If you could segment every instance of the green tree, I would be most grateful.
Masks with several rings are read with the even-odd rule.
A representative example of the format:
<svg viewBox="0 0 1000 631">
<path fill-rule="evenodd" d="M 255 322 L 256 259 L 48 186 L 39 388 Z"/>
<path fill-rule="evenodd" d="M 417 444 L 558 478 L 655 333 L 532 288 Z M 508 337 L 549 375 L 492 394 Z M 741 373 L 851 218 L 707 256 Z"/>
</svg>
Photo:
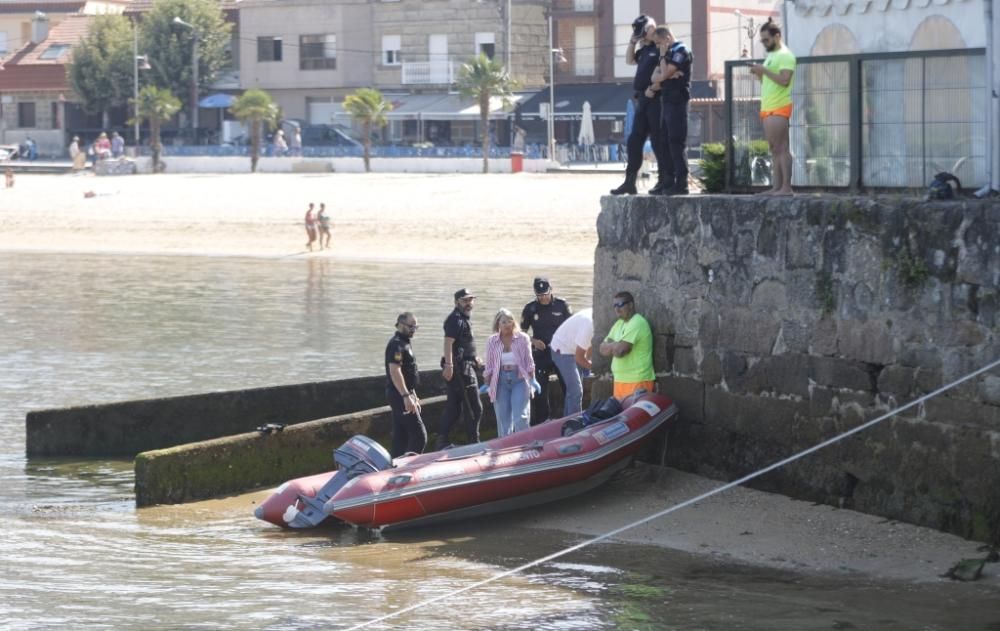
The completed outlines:
<svg viewBox="0 0 1000 631">
<path fill-rule="evenodd" d="M 170 120 L 181 108 L 181 102 L 168 90 L 152 86 L 146 86 L 139 93 L 136 105 L 136 119 L 131 123 L 148 121 L 150 126 L 150 144 L 152 152 L 153 170 L 154 174 L 160 172 L 161 139 L 160 135 L 162 123 Z"/>
<path fill-rule="evenodd" d="M 256 172 L 259 157 L 264 124 L 270 129 L 275 127 L 278 121 L 279 109 L 267 92 L 259 89 L 249 89 L 234 102 L 230 109 L 233 114 L 242 122 L 249 125 L 251 142 L 251 171 Z"/>
<path fill-rule="evenodd" d="M 198 77 L 199 91 L 215 82 L 220 70 L 230 63 L 229 48 L 232 25 L 224 21 L 219 1 L 211 0 L 156 0 L 142 21 L 140 28 L 140 49 L 148 52 L 151 69 L 148 75 L 151 83 L 167 90 L 176 95 L 184 95 L 185 107 L 189 109 L 192 73 L 193 36 L 198 35 Z M 190 29 L 174 23 L 176 16 L 194 27 L 194 33 Z"/>
<path fill-rule="evenodd" d="M 133 37 L 131 23 L 122 15 L 100 15 L 95 17 L 88 30 L 86 37 L 73 49 L 71 61 L 67 68 L 67 75 L 70 85 L 82 101 L 83 109 L 89 113 L 102 115 L 102 126 L 107 128 L 110 108 L 125 105 L 133 94 Z"/>
<path fill-rule="evenodd" d="M 480 128 L 482 141 L 483 163 L 483 173 L 488 173 L 489 169 L 488 161 L 490 146 L 488 119 L 491 99 L 497 97 L 501 98 L 505 107 L 509 105 L 511 95 L 517 85 L 498 59 L 491 59 L 482 53 L 478 57 L 463 65 L 459 70 L 457 83 L 460 93 L 464 96 L 474 98 L 478 103 L 480 114 Z"/>
<path fill-rule="evenodd" d="M 392 110 L 392 104 L 386 101 L 380 91 L 370 88 L 361 88 L 345 98 L 343 107 L 354 120 L 362 126 L 363 132 L 362 140 L 364 149 L 363 158 L 366 172 L 370 172 L 370 155 L 372 131 L 374 127 L 383 128 L 387 123 L 387 113 Z"/>
</svg>

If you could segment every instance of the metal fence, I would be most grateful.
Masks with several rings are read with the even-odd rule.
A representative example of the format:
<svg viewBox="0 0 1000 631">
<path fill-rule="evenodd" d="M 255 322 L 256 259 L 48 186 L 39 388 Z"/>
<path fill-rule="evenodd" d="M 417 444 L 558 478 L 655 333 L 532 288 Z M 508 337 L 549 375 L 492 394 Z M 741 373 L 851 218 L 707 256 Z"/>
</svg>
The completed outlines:
<svg viewBox="0 0 1000 631">
<path fill-rule="evenodd" d="M 970 49 L 805 57 L 799 58 L 794 81 L 790 139 L 793 158 L 793 184 L 797 187 L 841 188 L 851 189 L 924 187 L 940 170 L 954 173 L 966 188 L 977 188 L 988 180 L 986 128 L 989 103 L 986 85 L 985 50 Z M 770 184 L 770 159 L 760 119 L 760 83 L 749 71 L 752 60 L 726 61 L 727 165 L 727 189 L 742 190 Z"/>
</svg>

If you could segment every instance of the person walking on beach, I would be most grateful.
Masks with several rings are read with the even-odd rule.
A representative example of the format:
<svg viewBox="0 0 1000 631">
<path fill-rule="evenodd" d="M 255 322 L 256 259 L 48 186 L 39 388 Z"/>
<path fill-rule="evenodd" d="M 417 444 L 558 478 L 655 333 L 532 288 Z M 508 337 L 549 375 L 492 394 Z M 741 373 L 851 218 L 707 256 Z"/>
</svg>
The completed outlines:
<svg viewBox="0 0 1000 631">
<path fill-rule="evenodd" d="M 532 425 L 536 425 L 550 419 L 549 398 L 550 377 L 554 372 L 559 379 L 561 388 L 565 394 L 565 385 L 553 363 L 550 350 L 548 346 L 557 328 L 571 316 L 571 310 L 566 301 L 553 295 L 551 285 L 548 279 L 543 277 L 536 277 L 532 283 L 536 299 L 524 306 L 521 316 L 521 330 L 531 332 L 531 339 L 536 378 L 541 387 L 541 392 L 532 400 Z"/>
<path fill-rule="evenodd" d="M 122 157 L 124 154 L 124 140 L 120 134 L 116 131 L 112 133 L 111 142 L 111 157 L 116 159 Z"/>
<path fill-rule="evenodd" d="M 568 416 L 579 413 L 582 409 L 582 372 L 591 370 L 592 365 L 591 358 L 593 331 L 592 309 L 586 308 L 574 314 L 559 326 L 552 338 L 550 345 L 553 361 L 566 387 L 563 415 Z"/>
<path fill-rule="evenodd" d="M 602 356 L 612 357 L 611 368 L 613 379 L 613 396 L 621 402 L 637 390 L 644 389 L 653 393 L 655 375 L 653 367 L 652 348 L 652 332 L 647 320 L 636 312 L 634 298 L 630 292 L 622 291 L 614 295 L 613 307 L 618 318 L 600 346 L 599 351 Z"/>
<path fill-rule="evenodd" d="M 290 155 L 294 157 L 302 157 L 302 143 L 301 128 L 296 127 L 291 139 L 290 148 Z"/>
<path fill-rule="evenodd" d="M 273 141 L 273 155 L 276 157 L 284 157 L 287 153 L 287 143 L 285 140 L 283 130 L 278 129 L 275 134 Z"/>
<path fill-rule="evenodd" d="M 80 146 L 80 140 L 78 136 L 74 136 L 69 146 L 68 151 L 72 161 L 72 171 L 79 171 L 85 168 L 86 164 L 86 155 Z"/>
<path fill-rule="evenodd" d="M 494 318 L 492 329 L 494 333 L 488 340 L 483 375 L 489 397 L 494 405 L 497 424 L 498 438 L 529 428 L 530 403 L 532 391 L 537 391 L 538 382 L 534 379 L 535 367 L 532 357 L 530 337 L 521 331 L 513 314 L 508 309 L 500 309 Z"/>
<path fill-rule="evenodd" d="M 421 415 L 421 405 L 415 389 L 419 382 L 419 372 L 410 341 L 418 328 L 417 320 L 411 312 L 403 312 L 397 316 L 395 333 L 388 343 L 385 352 L 386 394 L 393 416 L 391 454 L 393 458 L 409 453 L 422 453 L 426 445 L 427 435 Z"/>
<path fill-rule="evenodd" d="M 453 425 L 465 411 L 466 415 L 466 437 L 469 443 L 479 443 L 479 429 L 482 416 L 482 404 L 479 396 L 476 370 L 479 364 L 470 318 L 476 296 L 463 287 L 454 293 L 454 308 L 444 322 L 444 340 L 442 361 L 442 375 L 446 383 L 447 398 L 435 444 L 435 450 L 439 450 L 449 444 L 449 435 Z"/>
<path fill-rule="evenodd" d="M 760 194 L 785 196 L 794 194 L 791 187 L 792 169 L 792 157 L 790 152 L 789 129 L 793 106 L 792 94 L 794 77 L 797 61 L 795 55 L 783 44 L 780 27 L 770 19 L 760 28 L 760 41 L 768 52 L 763 64 L 752 64 L 750 70 L 761 82 L 761 110 L 760 115 L 772 156 L 772 189 Z"/>
<path fill-rule="evenodd" d="M 330 219 L 325 210 L 325 203 L 320 203 L 318 215 L 319 233 L 319 238 L 318 238 L 321 249 L 328 249 L 330 246 L 331 234 L 331 228 Z"/>
<path fill-rule="evenodd" d="M 317 222 L 314 209 L 314 204 L 310 203 L 306 212 L 304 222 L 308 240 L 306 246 L 310 252 L 313 251 L 313 244 L 317 239 Z"/>
</svg>

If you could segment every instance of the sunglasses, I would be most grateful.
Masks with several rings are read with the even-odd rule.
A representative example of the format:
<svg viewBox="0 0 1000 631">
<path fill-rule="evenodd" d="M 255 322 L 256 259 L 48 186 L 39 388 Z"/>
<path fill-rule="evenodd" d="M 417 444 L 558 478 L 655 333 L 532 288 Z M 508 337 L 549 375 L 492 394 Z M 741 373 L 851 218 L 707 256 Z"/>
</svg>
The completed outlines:
<svg viewBox="0 0 1000 631">
<path fill-rule="evenodd" d="M 626 305 L 631 304 L 632 301 L 618 301 L 613 303 L 613 307 L 616 309 L 620 309 Z"/>
</svg>

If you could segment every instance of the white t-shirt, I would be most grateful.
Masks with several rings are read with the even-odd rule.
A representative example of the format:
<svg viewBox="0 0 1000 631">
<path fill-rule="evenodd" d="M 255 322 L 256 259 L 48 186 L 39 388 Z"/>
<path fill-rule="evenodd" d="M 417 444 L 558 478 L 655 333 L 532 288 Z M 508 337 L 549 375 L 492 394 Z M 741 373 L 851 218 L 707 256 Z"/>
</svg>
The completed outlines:
<svg viewBox="0 0 1000 631">
<path fill-rule="evenodd" d="M 593 335 L 593 328 L 592 309 L 588 308 L 579 311 L 562 323 L 553 335 L 550 346 L 553 350 L 562 354 L 574 355 L 578 346 L 585 350 L 591 348 Z"/>
</svg>

